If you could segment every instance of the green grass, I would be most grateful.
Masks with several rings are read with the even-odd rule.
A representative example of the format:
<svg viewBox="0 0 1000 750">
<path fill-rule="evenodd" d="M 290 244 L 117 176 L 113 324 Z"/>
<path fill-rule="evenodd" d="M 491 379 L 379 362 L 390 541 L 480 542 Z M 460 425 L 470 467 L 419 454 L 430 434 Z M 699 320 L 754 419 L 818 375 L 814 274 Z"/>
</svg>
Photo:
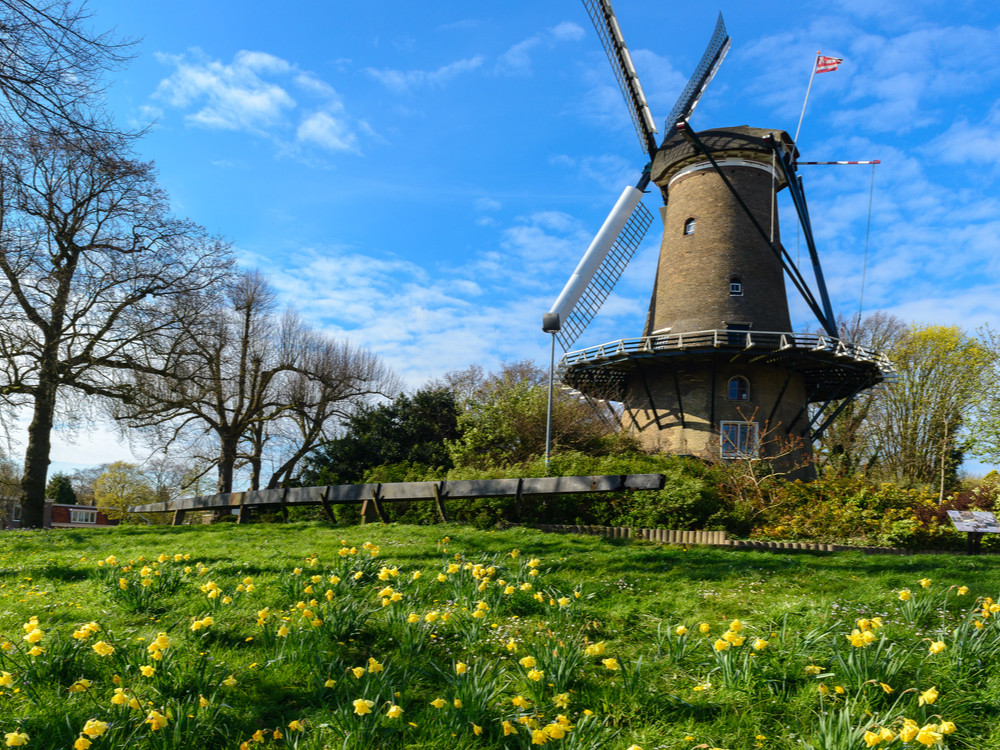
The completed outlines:
<svg viewBox="0 0 1000 750">
<path fill-rule="evenodd" d="M 634 541 L 544 534 L 522 528 L 487 533 L 460 526 L 370 526 L 345 529 L 298 523 L 48 531 L 0 534 L 0 683 L 0 736 L 23 731 L 31 748 L 70 748 L 83 737 L 93 748 L 378 748 L 530 748 L 533 738 L 555 748 L 808 748 L 842 750 L 867 747 L 863 733 L 954 721 L 956 728 L 931 747 L 1000 749 L 1000 636 L 999 613 L 982 618 L 983 597 L 1000 598 L 1000 571 L 991 557 L 929 556 L 898 557 L 663 546 Z M 859 618 L 883 621 L 857 648 L 848 640 Z M 897 738 L 878 747 L 924 747 L 937 738 L 927 732 L 905 744 Z M 88 737 L 80 733 L 89 718 L 109 723 L 105 733 Z M 154 709 L 166 716 L 166 726 L 154 730 L 146 720 Z M 150 648 L 160 632 L 170 641 L 157 660 Z M 932 704 L 918 699 L 934 686 L 940 695 Z M 103 657 L 92 647 L 100 640 L 115 650 Z M 33 616 L 42 635 L 26 641 Z M 915 593 L 908 603 L 897 596 L 904 587 Z M 361 546 L 366 542 L 379 547 L 376 558 Z M 391 705 L 404 710 L 397 718 L 386 715 Z M 940 640 L 946 649 L 931 654 L 930 645 Z M 340 555 L 342 541 L 357 554 Z"/>
</svg>

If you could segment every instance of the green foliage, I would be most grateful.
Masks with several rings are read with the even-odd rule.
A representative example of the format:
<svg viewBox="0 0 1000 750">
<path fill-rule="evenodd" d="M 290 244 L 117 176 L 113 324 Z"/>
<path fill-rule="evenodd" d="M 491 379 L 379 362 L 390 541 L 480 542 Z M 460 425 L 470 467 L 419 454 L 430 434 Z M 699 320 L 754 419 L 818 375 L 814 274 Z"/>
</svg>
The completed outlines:
<svg viewBox="0 0 1000 750">
<path fill-rule="evenodd" d="M 459 417 L 460 438 L 448 443 L 454 466 L 478 469 L 521 464 L 545 454 L 548 402 L 548 372 L 528 361 L 504 363 L 499 372 L 484 376 L 476 367 L 453 376 L 461 410 Z M 598 456 L 620 447 L 619 439 L 608 426 L 613 416 L 559 388 L 553 393 L 552 416 L 552 444 L 560 451 L 577 451 Z"/>
<path fill-rule="evenodd" d="M 48 481 L 45 494 L 47 499 L 50 499 L 59 504 L 77 504 L 77 498 L 69 476 L 63 473 L 56 473 Z"/>
<path fill-rule="evenodd" d="M 412 396 L 402 395 L 389 404 L 364 407 L 347 419 L 343 436 L 325 444 L 307 458 L 300 480 L 304 486 L 362 482 L 367 470 L 384 465 L 411 463 L 448 469 L 453 464 L 444 443 L 459 437 L 455 396 L 446 390 L 420 390 Z"/>
</svg>

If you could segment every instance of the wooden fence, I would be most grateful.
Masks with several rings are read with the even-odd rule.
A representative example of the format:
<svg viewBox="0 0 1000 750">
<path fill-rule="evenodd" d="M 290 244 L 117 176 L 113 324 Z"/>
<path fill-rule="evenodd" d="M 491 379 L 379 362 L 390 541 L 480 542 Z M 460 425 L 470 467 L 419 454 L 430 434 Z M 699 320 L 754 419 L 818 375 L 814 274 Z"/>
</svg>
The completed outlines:
<svg viewBox="0 0 1000 750">
<path fill-rule="evenodd" d="M 286 517 L 288 506 L 323 506 L 331 518 L 333 504 L 361 504 L 362 521 L 387 520 L 381 504 L 389 502 L 435 501 L 440 519 L 448 521 L 445 501 L 453 500 L 509 497 L 548 496 L 564 494 L 601 493 L 663 489 L 665 480 L 662 474 L 614 475 L 470 480 L 444 480 L 436 482 L 377 483 L 250 491 L 184 498 L 172 501 L 130 507 L 129 511 L 135 513 L 173 512 L 173 525 L 182 523 L 187 511 L 211 511 L 238 510 L 238 523 L 248 523 L 252 509 L 280 510 Z"/>
</svg>

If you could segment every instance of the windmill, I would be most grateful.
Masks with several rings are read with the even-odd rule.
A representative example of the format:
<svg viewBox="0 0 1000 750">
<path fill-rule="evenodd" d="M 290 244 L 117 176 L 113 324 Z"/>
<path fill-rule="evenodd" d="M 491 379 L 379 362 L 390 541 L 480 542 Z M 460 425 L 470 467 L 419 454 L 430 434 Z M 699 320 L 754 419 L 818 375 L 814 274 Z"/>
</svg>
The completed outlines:
<svg viewBox="0 0 1000 750">
<path fill-rule="evenodd" d="M 641 145 L 649 160 L 635 186 L 626 188 L 542 323 L 566 351 L 577 341 L 612 290 L 653 220 L 640 201 L 652 181 L 665 202 L 660 212 L 665 230 L 643 335 L 565 353 L 558 367 L 562 384 L 592 398 L 621 402 L 625 421 L 644 448 L 673 453 L 730 458 L 769 456 L 792 466 L 809 463 L 812 443 L 859 392 L 891 377 L 892 367 L 884 355 L 840 340 L 813 235 L 801 179 L 796 173 L 797 146 L 785 131 L 741 126 L 693 132 L 687 121 L 729 49 L 730 41 L 721 14 L 700 64 L 666 119 L 664 138 L 657 142 L 655 125 L 609 0 L 583 0 L 601 39 L 627 103 Z M 777 192 L 788 189 L 809 252 L 815 291 L 781 243 L 777 212 Z M 823 328 L 820 333 L 792 333 L 784 279 L 788 278 Z"/>
</svg>

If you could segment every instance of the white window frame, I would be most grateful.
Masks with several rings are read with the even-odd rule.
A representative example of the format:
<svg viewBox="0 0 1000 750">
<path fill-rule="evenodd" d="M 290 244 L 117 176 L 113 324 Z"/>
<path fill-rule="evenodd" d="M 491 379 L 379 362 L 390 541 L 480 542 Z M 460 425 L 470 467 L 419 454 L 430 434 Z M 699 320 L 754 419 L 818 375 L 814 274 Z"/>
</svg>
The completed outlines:
<svg viewBox="0 0 1000 750">
<path fill-rule="evenodd" d="M 79 524 L 97 524 L 97 510 L 86 510 L 70 509 L 69 513 L 70 517 L 70 523 Z"/>
<path fill-rule="evenodd" d="M 743 287 L 742 282 L 739 278 L 734 278 L 729 280 L 729 292 L 730 296 L 743 296 Z"/>
<path fill-rule="evenodd" d="M 735 421 L 721 421 L 720 426 L 720 447 L 722 459 L 738 459 L 757 458 L 759 450 L 759 426 L 757 422 Z"/>
<path fill-rule="evenodd" d="M 683 236 L 690 236 L 694 234 L 696 227 L 696 217 L 690 217 L 685 221 L 683 229 Z"/>
</svg>

